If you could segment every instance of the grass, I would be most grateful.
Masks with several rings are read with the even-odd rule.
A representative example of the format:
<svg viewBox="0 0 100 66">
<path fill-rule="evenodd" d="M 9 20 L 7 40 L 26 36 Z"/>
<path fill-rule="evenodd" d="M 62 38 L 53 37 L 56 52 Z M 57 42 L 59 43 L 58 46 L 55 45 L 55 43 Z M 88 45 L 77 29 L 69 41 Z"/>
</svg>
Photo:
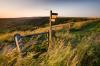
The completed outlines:
<svg viewBox="0 0 100 66">
<path fill-rule="evenodd" d="M 70 28 L 72 31 L 78 31 L 79 30 L 80 31 L 80 28 L 83 28 L 81 29 L 83 33 L 83 30 L 85 30 L 86 29 L 88 31 L 89 28 L 93 27 L 94 31 L 96 27 L 96 30 L 100 31 L 100 28 L 99 28 L 100 23 L 99 22 L 100 20 L 98 19 L 96 20 L 83 21 L 83 22 L 75 22 L 76 23 L 72 22 L 71 28 Z M 13 32 L 2 33 L 0 34 L 0 41 L 8 41 L 9 42 L 9 41 L 12 41 L 12 37 L 17 33 L 21 34 L 21 35 L 30 35 L 30 34 L 39 33 L 40 31 L 47 31 L 48 30 L 48 27 L 47 28 L 42 28 L 32 31 L 31 30 L 27 30 L 27 31 L 13 31 Z M 64 28 L 66 25 L 63 26 Z M 90 27 L 89 24 L 90 24 Z M 97 25 L 95 26 L 95 25 Z M 68 23 L 69 24 L 69 23 Z M 85 25 L 86 25 L 86 26 Z M 85 27 L 84 26 L 85 26 Z M 95 26 L 95 27 L 94 26 Z M 97 26 L 97 27 L 96 26 Z M 59 29 L 59 28 L 58 29 Z"/>
<path fill-rule="evenodd" d="M 61 30 L 55 32 L 55 37 L 53 37 L 53 44 L 54 42 L 52 49 L 48 49 L 48 42 L 46 41 L 46 37 L 45 35 L 41 35 L 35 38 L 32 39 L 34 40 L 38 40 L 37 44 L 27 45 L 27 41 L 31 41 L 28 39 L 30 38 L 24 39 L 26 43 L 22 50 L 23 50 L 21 54 L 22 56 L 20 57 L 16 50 L 16 49 L 9 53 L 7 53 L 7 46 L 5 46 L 1 52 L 0 57 L 0 66 L 100 66 L 100 47 L 99 49 L 100 45 L 99 39 L 100 31 L 100 22 L 98 21 L 96 22 L 79 23 L 73 23 L 73 26 L 71 26 L 71 30 L 70 31 L 65 27 Z M 1 39 L 4 40 L 7 39 L 7 36 L 12 37 L 16 32 L 14 33 L 10 33 L 3 39 L 3 36 Z M 24 34 L 29 34 L 33 32 L 28 31 L 26 32 L 19 33 Z M 98 42 L 97 40 L 98 37 Z"/>
<path fill-rule="evenodd" d="M 41 54 L 38 56 L 37 56 L 40 51 L 41 53 L 41 50 L 37 51 L 39 52 L 33 52 L 37 50 L 30 51 L 32 52 L 28 51 L 27 51 L 27 55 L 23 57 L 21 57 L 19 58 L 17 53 L 16 52 L 16 51 L 10 54 L 2 53 L 0 57 L 1 66 L 7 66 L 5 65 L 12 66 L 10 65 L 19 66 L 16 64 L 20 64 L 20 66 L 92 66 L 90 65 L 95 66 L 99 66 L 100 54 L 99 50 L 100 51 L 99 47 L 100 47 L 99 43 L 96 43 L 94 39 L 96 37 L 96 33 L 93 34 L 93 33 L 87 37 L 85 35 L 78 43 L 77 41 L 77 45 L 73 45 L 72 40 L 67 41 L 69 42 L 64 41 L 69 39 L 71 38 L 69 37 L 67 36 L 70 35 L 73 40 L 74 36 L 71 34 L 64 32 L 64 33 L 60 33 L 60 38 L 54 38 L 55 41 L 54 42 L 53 48 L 51 49 L 47 49 L 50 50 L 46 52 L 46 51 Z M 65 35 L 67 38 L 63 38 L 63 34 L 64 35 L 65 33 Z M 79 39 L 78 37 L 75 38 Z M 42 48 L 41 45 L 40 48 Z M 26 49 L 28 50 L 29 48 Z"/>
</svg>

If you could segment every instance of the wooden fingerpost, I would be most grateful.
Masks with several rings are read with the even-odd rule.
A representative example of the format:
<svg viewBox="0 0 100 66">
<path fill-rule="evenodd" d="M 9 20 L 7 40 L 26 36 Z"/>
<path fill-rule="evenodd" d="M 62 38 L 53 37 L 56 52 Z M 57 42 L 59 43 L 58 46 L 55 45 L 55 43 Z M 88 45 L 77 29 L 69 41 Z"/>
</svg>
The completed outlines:
<svg viewBox="0 0 100 66">
<path fill-rule="evenodd" d="M 52 20 L 51 22 L 52 14 L 52 9 L 50 12 L 50 18 L 49 27 L 50 25 L 49 34 L 49 50 L 52 46 Z"/>
<path fill-rule="evenodd" d="M 49 30 L 49 49 L 52 48 L 53 44 L 52 46 L 53 43 L 52 38 L 52 22 L 55 22 L 55 20 L 57 17 L 58 13 L 53 13 L 51 9 L 50 13 L 50 17 L 49 22 L 50 20 L 49 25 L 50 29 Z"/>
</svg>

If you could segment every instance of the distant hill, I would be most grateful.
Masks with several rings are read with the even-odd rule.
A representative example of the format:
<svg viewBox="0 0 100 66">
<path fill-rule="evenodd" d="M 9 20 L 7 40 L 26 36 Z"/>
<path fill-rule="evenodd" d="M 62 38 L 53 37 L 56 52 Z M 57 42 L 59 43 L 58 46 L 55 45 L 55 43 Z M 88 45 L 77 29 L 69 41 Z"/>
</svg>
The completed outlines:
<svg viewBox="0 0 100 66">
<path fill-rule="evenodd" d="M 49 22 L 49 17 L 25 17 L 23 18 L 0 18 L 0 33 L 2 33 L 16 31 L 18 30 L 19 31 L 33 30 L 38 28 L 41 27 L 47 26 Z M 93 19 L 95 18 L 82 18 L 76 17 L 78 18 L 74 17 L 59 17 L 56 21 L 56 22 L 52 24 L 56 25 L 54 24 L 60 24 L 73 21 L 75 22 L 80 21 L 84 21 Z"/>
</svg>

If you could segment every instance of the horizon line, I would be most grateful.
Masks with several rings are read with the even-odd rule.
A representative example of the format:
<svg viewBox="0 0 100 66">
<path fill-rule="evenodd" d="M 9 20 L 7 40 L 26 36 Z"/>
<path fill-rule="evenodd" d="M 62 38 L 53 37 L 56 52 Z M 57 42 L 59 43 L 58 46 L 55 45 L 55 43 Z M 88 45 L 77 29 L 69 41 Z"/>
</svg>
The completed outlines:
<svg viewBox="0 0 100 66">
<path fill-rule="evenodd" d="M 61 17 L 73 17 L 82 18 L 80 17 L 85 18 L 100 18 L 100 17 L 96 16 L 58 16 L 58 18 Z M 31 16 L 27 17 L 28 16 L 24 17 L 0 17 L 0 19 L 3 18 L 32 18 L 35 17 L 33 18 L 44 17 L 51 17 L 49 16 Z"/>
</svg>

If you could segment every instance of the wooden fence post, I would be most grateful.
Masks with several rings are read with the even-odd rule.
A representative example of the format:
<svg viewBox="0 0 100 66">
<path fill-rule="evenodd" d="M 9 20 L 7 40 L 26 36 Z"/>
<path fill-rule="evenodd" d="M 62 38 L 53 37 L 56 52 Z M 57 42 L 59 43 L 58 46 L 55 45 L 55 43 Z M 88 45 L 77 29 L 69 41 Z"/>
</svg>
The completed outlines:
<svg viewBox="0 0 100 66">
<path fill-rule="evenodd" d="M 20 38 L 20 34 L 16 34 L 15 37 L 14 37 L 17 48 L 18 53 L 20 54 L 20 52 L 19 41 L 18 41 Z"/>
<path fill-rule="evenodd" d="M 14 39 L 15 39 L 16 47 L 17 45 L 18 56 L 16 65 L 19 66 L 21 65 L 21 61 L 20 63 L 21 59 L 21 52 L 20 54 L 21 51 L 19 45 L 19 41 L 21 36 L 19 35 L 21 34 L 15 34 Z"/>
</svg>

